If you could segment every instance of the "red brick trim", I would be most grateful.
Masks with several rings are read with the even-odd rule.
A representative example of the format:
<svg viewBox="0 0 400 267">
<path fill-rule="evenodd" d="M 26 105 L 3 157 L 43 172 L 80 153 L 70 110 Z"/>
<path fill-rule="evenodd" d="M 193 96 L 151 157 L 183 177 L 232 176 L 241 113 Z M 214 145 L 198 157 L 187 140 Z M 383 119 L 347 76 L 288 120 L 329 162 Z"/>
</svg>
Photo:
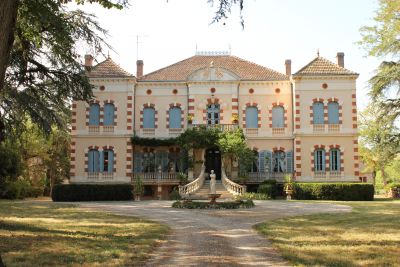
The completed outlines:
<svg viewBox="0 0 400 267">
<path fill-rule="evenodd" d="M 170 103 L 166 111 L 166 128 L 170 129 L 169 128 L 169 114 L 171 109 L 174 108 L 179 108 L 181 111 L 181 128 L 184 128 L 184 110 L 182 108 L 182 104 L 180 103 Z"/>
<path fill-rule="evenodd" d="M 146 108 L 153 108 L 155 112 L 155 129 L 159 128 L 158 127 L 158 112 L 155 104 L 151 103 L 144 103 L 140 110 L 140 128 L 143 129 L 143 114 L 144 114 L 143 110 Z"/>
<path fill-rule="evenodd" d="M 261 128 L 261 120 L 262 122 L 261 115 L 261 106 L 254 102 L 247 102 L 242 108 L 242 127 L 245 128 L 246 128 L 246 109 L 249 107 L 256 107 L 258 111 L 258 128 Z"/>
</svg>

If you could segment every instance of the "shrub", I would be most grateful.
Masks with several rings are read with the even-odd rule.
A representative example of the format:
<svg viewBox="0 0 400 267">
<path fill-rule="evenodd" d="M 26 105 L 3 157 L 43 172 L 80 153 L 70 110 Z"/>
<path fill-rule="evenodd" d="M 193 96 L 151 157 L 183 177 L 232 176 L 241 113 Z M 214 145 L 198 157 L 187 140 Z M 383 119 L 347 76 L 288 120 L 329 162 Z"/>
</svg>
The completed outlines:
<svg viewBox="0 0 400 267">
<path fill-rule="evenodd" d="M 292 198 L 302 200 L 328 200 L 351 201 L 369 201 L 373 200 L 374 196 L 374 188 L 372 184 L 360 183 L 294 183 L 294 194 Z"/>
<path fill-rule="evenodd" d="M 129 184 L 100 184 L 102 185 L 94 184 L 61 184 L 59 185 L 55 185 L 52 192 L 52 200 L 55 201 L 109 201 L 128 200 L 132 200 L 133 196 L 132 192 L 134 188 Z"/>
<path fill-rule="evenodd" d="M 277 194 L 277 185 L 276 180 L 269 180 L 265 181 L 261 184 L 259 186 L 257 190 L 257 193 L 260 193 L 268 196 L 267 200 L 268 199 L 275 199 Z"/>
<path fill-rule="evenodd" d="M 257 193 L 247 192 L 242 195 L 236 196 L 236 199 L 239 200 L 267 200 L 271 199 L 271 196 L 266 194 L 261 193 Z"/>
<path fill-rule="evenodd" d="M 178 190 L 177 191 L 175 187 L 170 193 L 169 196 L 169 200 L 181 200 L 181 197 Z"/>
<path fill-rule="evenodd" d="M 385 188 L 386 192 L 388 193 L 389 197 L 396 198 L 400 198 L 400 183 L 389 183 Z"/>
<path fill-rule="evenodd" d="M 174 208 L 197 209 L 231 209 L 246 208 L 250 208 L 254 207 L 254 202 L 251 200 L 238 200 L 240 201 L 222 202 L 217 202 L 216 204 L 212 204 L 208 202 L 185 201 L 177 201 L 172 204 L 173 209 Z"/>
<path fill-rule="evenodd" d="M 15 181 L 6 181 L 2 194 L 1 198 L 12 199 L 23 199 L 26 197 L 31 197 L 35 196 L 35 190 L 30 183 L 31 182 L 21 179 L 19 179 Z"/>
</svg>

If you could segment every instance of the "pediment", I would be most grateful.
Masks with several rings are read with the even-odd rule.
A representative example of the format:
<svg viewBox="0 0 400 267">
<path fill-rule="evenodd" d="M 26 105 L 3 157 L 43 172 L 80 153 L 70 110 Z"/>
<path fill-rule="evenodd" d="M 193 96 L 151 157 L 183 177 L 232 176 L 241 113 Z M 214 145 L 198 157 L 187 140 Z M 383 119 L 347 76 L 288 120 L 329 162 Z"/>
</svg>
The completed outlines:
<svg viewBox="0 0 400 267">
<path fill-rule="evenodd" d="M 235 81 L 240 80 L 240 77 L 234 73 L 224 68 L 218 67 L 206 67 L 208 68 L 203 68 L 196 70 L 189 75 L 187 79 L 189 81 L 231 81 L 231 80 Z"/>
</svg>

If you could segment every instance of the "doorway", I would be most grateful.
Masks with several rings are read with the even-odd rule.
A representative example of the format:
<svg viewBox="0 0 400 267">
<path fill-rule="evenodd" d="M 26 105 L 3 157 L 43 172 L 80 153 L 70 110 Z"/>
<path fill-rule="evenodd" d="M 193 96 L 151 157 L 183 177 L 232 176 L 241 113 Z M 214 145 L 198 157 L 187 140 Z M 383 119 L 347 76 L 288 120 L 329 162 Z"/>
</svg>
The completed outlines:
<svg viewBox="0 0 400 267">
<path fill-rule="evenodd" d="M 206 173 L 210 174 L 212 169 L 213 170 L 216 175 L 216 179 L 218 180 L 221 180 L 221 155 L 220 151 L 216 148 L 211 148 L 206 150 Z M 206 178 L 209 179 L 209 177 Z"/>
</svg>

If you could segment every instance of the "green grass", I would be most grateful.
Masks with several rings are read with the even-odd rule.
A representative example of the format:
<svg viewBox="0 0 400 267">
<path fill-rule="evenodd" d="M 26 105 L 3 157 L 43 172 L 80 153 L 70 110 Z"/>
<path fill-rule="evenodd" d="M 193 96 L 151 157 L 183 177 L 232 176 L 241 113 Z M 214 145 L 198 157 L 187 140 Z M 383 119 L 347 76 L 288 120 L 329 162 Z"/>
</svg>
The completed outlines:
<svg viewBox="0 0 400 267">
<path fill-rule="evenodd" d="M 81 209 L 74 205 L 47 203 L 0 201 L 0 253 L 6 266 L 91 266 L 95 265 L 110 266 L 135 266 L 144 261 L 160 240 L 164 238 L 169 229 L 168 227 L 157 223 L 133 217 L 115 215 Z"/>
<path fill-rule="evenodd" d="M 400 201 L 376 201 L 372 202 L 329 202 L 336 204 L 344 204 L 354 207 L 351 213 L 311 215 L 281 219 L 256 225 L 256 230 L 265 235 L 289 262 L 297 266 L 400 266 Z"/>
</svg>

